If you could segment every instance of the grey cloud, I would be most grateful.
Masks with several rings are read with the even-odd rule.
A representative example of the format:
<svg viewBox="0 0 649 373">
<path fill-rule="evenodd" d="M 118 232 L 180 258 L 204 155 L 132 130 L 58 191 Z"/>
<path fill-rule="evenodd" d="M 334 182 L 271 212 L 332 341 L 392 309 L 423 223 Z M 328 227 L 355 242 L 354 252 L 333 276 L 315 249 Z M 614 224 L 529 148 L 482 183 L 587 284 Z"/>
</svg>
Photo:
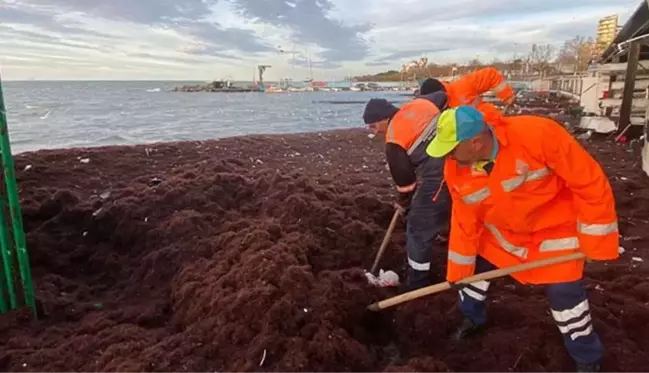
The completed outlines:
<svg viewBox="0 0 649 373">
<path fill-rule="evenodd" d="M 214 57 L 231 60 L 240 60 L 240 57 L 227 53 L 222 52 L 219 48 L 211 47 L 213 46 L 205 47 L 193 50 L 185 51 L 186 54 L 192 55 L 203 56 Z"/>
<path fill-rule="evenodd" d="M 219 50 L 218 46 L 225 48 L 239 50 L 248 53 L 268 52 L 276 49 L 264 43 L 255 36 L 253 32 L 249 30 L 229 28 L 230 29 L 224 29 L 214 24 L 206 22 L 183 22 L 178 25 L 193 35 L 213 45 L 212 51 Z"/>
<path fill-rule="evenodd" d="M 559 24 L 553 25 L 547 30 L 547 33 L 550 38 L 561 40 L 565 39 L 569 39 L 573 37 L 578 35 L 583 36 L 593 36 L 595 30 L 597 19 L 591 19 L 589 20 L 585 20 L 575 21 L 568 23 Z"/>
<path fill-rule="evenodd" d="M 495 3 L 490 3 L 488 8 L 478 14 L 472 14 L 478 17 L 516 16 L 523 14 L 533 14 L 548 11 L 555 11 L 560 10 L 568 13 L 569 9 L 588 8 L 592 8 L 615 5 L 615 1 L 607 0 L 575 0 L 571 1 L 561 0 L 545 0 L 541 1 L 537 0 L 532 1 L 510 0 L 502 0 Z M 592 25 L 593 30 L 596 25 Z"/>
<path fill-rule="evenodd" d="M 75 67 L 97 67 L 97 64 L 95 62 L 87 61 L 83 61 L 64 59 L 57 59 L 57 56 L 48 56 L 49 60 L 47 66 L 50 67 L 58 66 L 66 68 Z M 3 66 L 8 67 L 20 67 L 20 68 L 29 66 L 31 67 L 40 68 L 44 65 L 41 58 L 34 58 L 32 59 L 24 60 L 13 62 L 10 59 L 9 62 L 3 64 Z"/>
<path fill-rule="evenodd" d="M 29 12 L 15 7 L 12 7 L 8 4 L 0 4 L 0 23 L 10 23 L 34 25 L 52 31 L 71 36 L 93 36 L 103 38 L 114 38 L 113 36 L 97 32 L 83 28 L 76 24 L 71 22 L 65 25 L 59 22 L 52 14 L 36 11 Z"/>
<path fill-rule="evenodd" d="M 4 48 L 11 46 L 15 50 L 19 50 L 11 56 L 18 57 L 26 57 L 30 58 L 34 57 L 39 59 L 42 63 L 43 59 L 47 60 L 47 63 L 57 60 L 66 61 L 77 61 L 82 60 L 77 56 L 72 56 L 62 51 L 51 50 L 47 51 L 43 51 L 43 48 L 34 47 L 30 46 L 23 46 L 18 43 L 6 42 L 0 42 L 0 48 Z"/>
<path fill-rule="evenodd" d="M 325 60 L 323 61 L 316 61 L 312 63 L 313 68 L 328 69 L 335 69 L 340 68 L 343 66 L 339 63 L 333 62 L 334 61 Z"/>
<path fill-rule="evenodd" d="M 499 40 L 491 37 L 486 33 L 451 30 L 447 32 L 439 32 L 430 42 L 431 48 L 415 48 L 407 50 L 384 50 L 385 54 L 372 60 L 372 66 L 379 66 L 383 63 L 401 63 L 424 56 L 437 55 L 445 53 L 453 54 L 460 50 L 475 50 L 477 59 L 480 53 L 498 54 L 504 58 L 516 54 L 520 56 L 528 52 L 533 41 L 526 43 L 518 43 Z M 568 24 L 542 25 L 532 25 L 526 28 L 517 30 L 519 32 L 530 32 L 539 31 L 539 40 L 559 40 L 568 39 L 578 34 L 585 35 L 593 31 L 596 20 L 587 20 Z M 432 57 L 430 62 L 435 62 Z"/>
<path fill-rule="evenodd" d="M 257 38 L 251 31 L 238 29 L 225 29 L 216 24 L 201 20 L 211 14 L 210 6 L 216 3 L 216 0 L 109 0 L 105 1 L 97 0 L 23 0 L 33 5 L 53 6 L 62 11 L 79 11 L 93 16 L 116 20 L 128 21 L 141 24 L 158 25 L 163 25 L 176 30 L 187 32 L 211 44 L 214 48 L 221 47 L 251 53 L 270 51 L 270 47 Z M 44 24 L 49 21 L 40 14 L 37 18 L 32 14 L 22 14 L 26 22 L 30 21 L 37 24 Z M 48 27 L 53 27 L 50 20 Z"/>
<path fill-rule="evenodd" d="M 425 24 L 433 22 L 463 19 L 470 19 L 481 20 L 490 18 L 501 20 L 514 19 L 520 16 L 560 10 L 565 13 L 569 13 L 572 9 L 575 14 L 581 8 L 594 8 L 604 6 L 616 5 L 615 0 L 576 0 L 572 1 L 558 0 L 497 0 L 459 0 L 450 2 L 421 2 L 425 6 L 405 7 L 396 12 L 390 12 L 386 19 L 390 24 L 399 25 L 409 22 L 412 26 Z"/>
<path fill-rule="evenodd" d="M 438 47 L 436 48 L 422 49 L 418 49 L 399 51 L 394 51 L 388 54 L 375 59 L 374 61 L 368 63 L 373 64 L 369 66 L 380 66 L 389 64 L 398 61 L 406 62 L 403 60 L 412 59 L 416 59 L 425 55 L 435 53 L 444 52 L 448 51 L 450 52 L 455 48 L 447 47 Z"/>
<path fill-rule="evenodd" d="M 293 33 L 294 42 L 306 44 L 313 43 L 325 49 L 320 55 L 324 60 L 333 62 L 344 61 L 361 61 L 367 56 L 369 49 L 368 42 L 363 38 L 363 34 L 372 29 L 370 24 L 348 26 L 330 17 L 329 12 L 333 6 L 331 0 L 296 0 L 292 2 L 281 0 L 232 0 L 243 16 L 255 19 L 256 22 L 270 24 L 275 26 L 289 28 Z"/>
<path fill-rule="evenodd" d="M 310 67 L 314 68 L 323 69 L 337 69 L 343 66 L 342 65 L 342 64 L 327 60 L 322 60 L 324 61 L 314 61 L 312 62 Z M 296 63 L 296 66 L 307 67 L 309 67 L 309 64 L 305 62 L 306 63 Z"/>
<path fill-rule="evenodd" d="M 21 23 L 25 24 L 36 23 L 44 23 L 49 22 L 50 18 L 43 14 L 22 11 L 16 8 L 8 6 L 9 4 L 0 4 L 0 21 L 3 22 Z"/>
<path fill-rule="evenodd" d="M 310 63 L 307 54 L 295 50 L 295 56 L 287 59 L 287 63 L 291 64 L 297 67 L 307 68 L 312 67 L 312 68 L 327 69 L 336 69 L 342 67 L 342 64 L 331 60 L 313 59 L 312 57 Z"/>
<path fill-rule="evenodd" d="M 127 53 L 126 56 L 130 57 L 150 59 L 161 61 L 167 61 L 180 63 L 187 64 L 210 64 L 206 61 L 202 61 L 186 58 L 176 57 L 156 55 L 150 53 L 142 52 L 137 52 L 135 53 Z"/>
<path fill-rule="evenodd" d="M 366 66 L 371 67 L 376 67 L 387 66 L 391 64 L 389 61 L 382 61 L 378 60 L 380 61 L 370 61 L 365 63 Z"/>
<path fill-rule="evenodd" d="M 305 57 L 296 57 L 295 61 L 291 62 L 297 67 L 310 68 L 308 67 L 323 69 L 337 69 L 343 66 L 339 63 L 327 60 L 317 60 L 309 62 Z"/>
<path fill-rule="evenodd" d="M 125 20 L 137 23 L 154 24 L 177 19 L 196 19 L 204 17 L 211 13 L 209 6 L 217 2 L 214 0 L 112 0 L 108 1 L 96 0 L 27 0 L 30 4 L 55 6 L 64 9 L 79 11 L 92 15 L 112 19 L 118 19 Z"/>
<path fill-rule="evenodd" d="M 3 30 L 3 36 L 14 36 L 18 37 L 22 40 L 37 43 L 46 43 L 48 47 L 55 46 L 62 46 L 75 49 L 91 50 L 109 53 L 113 51 L 113 48 L 103 45 L 100 46 L 96 45 L 89 45 L 76 43 L 68 38 L 24 30 L 19 30 L 9 26 L 0 25 L 0 30 Z M 21 48 L 25 46 L 20 42 Z"/>
<path fill-rule="evenodd" d="M 210 7 L 218 0 L 114 0 L 106 1 L 72 0 L 23 0 L 33 5 L 55 7 L 63 11 L 79 11 L 93 16 L 153 25 L 158 24 L 189 33 L 210 45 L 210 55 L 219 56 L 221 49 L 239 50 L 246 53 L 271 52 L 274 48 L 264 43 L 249 30 L 233 29 L 226 29 L 203 20 L 211 14 Z M 313 43 L 325 49 L 319 56 L 323 61 L 318 63 L 323 68 L 333 68 L 338 61 L 357 61 L 365 58 L 370 47 L 361 35 L 370 29 L 370 25 L 347 26 L 329 17 L 328 13 L 332 8 L 331 0 L 296 0 L 293 4 L 280 0 L 231 0 L 237 5 L 240 13 L 259 22 L 292 29 L 295 42 L 304 43 Z M 23 13 L 18 16 L 11 15 L 10 18 L 21 18 L 23 22 L 44 25 L 51 29 L 61 26 L 52 21 L 52 15 Z M 74 31 L 67 27 L 60 32 Z"/>
</svg>

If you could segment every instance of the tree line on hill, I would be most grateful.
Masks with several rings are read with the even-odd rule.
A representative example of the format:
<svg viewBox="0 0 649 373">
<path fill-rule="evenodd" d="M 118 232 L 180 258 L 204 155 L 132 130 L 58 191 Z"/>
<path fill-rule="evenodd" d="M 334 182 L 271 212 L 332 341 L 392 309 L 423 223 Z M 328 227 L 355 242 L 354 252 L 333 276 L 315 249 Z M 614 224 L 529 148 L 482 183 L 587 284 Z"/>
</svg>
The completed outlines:
<svg viewBox="0 0 649 373">
<path fill-rule="evenodd" d="M 369 81 L 411 81 L 427 77 L 436 77 L 461 75 L 479 68 L 491 65 L 510 77 L 521 76 L 545 76 L 563 73 L 579 73 L 587 70 L 589 64 L 597 55 L 597 45 L 593 38 L 588 38 L 581 36 L 577 36 L 569 40 L 566 40 L 560 49 L 550 44 L 533 45 L 528 54 L 521 58 L 516 58 L 506 61 L 496 60 L 486 63 L 476 58 L 472 60 L 467 64 L 438 64 L 428 61 L 427 57 L 422 57 L 418 60 L 403 64 L 400 70 L 392 69 L 378 74 L 357 76 L 351 79 L 358 82 Z"/>
</svg>

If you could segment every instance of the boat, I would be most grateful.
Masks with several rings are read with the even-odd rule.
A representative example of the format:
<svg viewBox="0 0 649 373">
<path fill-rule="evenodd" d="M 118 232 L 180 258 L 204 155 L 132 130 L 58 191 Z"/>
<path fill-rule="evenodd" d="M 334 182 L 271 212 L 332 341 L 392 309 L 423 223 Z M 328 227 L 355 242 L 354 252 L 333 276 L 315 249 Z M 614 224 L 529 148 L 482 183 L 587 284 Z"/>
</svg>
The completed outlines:
<svg viewBox="0 0 649 373">
<path fill-rule="evenodd" d="M 264 90 L 266 91 L 264 92 L 269 93 L 284 93 L 285 91 L 285 90 L 279 87 L 274 86 L 270 86 Z"/>
</svg>

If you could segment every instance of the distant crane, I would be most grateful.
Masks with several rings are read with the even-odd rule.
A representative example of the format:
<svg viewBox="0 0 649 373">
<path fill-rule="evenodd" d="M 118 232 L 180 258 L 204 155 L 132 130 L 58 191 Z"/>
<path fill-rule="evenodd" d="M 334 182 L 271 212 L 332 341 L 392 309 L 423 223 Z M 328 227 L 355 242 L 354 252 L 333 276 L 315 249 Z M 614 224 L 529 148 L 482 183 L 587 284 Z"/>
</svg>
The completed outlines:
<svg viewBox="0 0 649 373">
<path fill-rule="evenodd" d="M 259 76 L 259 84 L 261 91 L 264 91 L 263 79 L 263 75 L 266 69 L 273 67 L 270 65 L 258 65 L 257 68 L 258 68 Z"/>
</svg>

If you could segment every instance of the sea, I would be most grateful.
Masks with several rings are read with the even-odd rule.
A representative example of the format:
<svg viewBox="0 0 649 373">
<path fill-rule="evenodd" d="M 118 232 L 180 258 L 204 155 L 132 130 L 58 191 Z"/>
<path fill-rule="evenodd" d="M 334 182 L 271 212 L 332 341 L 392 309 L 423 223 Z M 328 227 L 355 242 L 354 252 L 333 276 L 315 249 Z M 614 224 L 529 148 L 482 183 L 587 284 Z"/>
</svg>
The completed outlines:
<svg viewBox="0 0 649 373">
<path fill-rule="evenodd" d="M 202 82 L 86 81 L 4 81 L 3 87 L 13 154 L 44 149 L 54 149 L 141 144 L 172 141 L 216 139 L 242 135 L 311 132 L 338 129 L 363 127 L 362 114 L 365 102 L 373 97 L 385 98 L 397 104 L 409 100 L 406 92 L 383 91 L 379 92 L 363 92 L 343 91 L 335 92 L 247 93 L 171 92 L 174 87 Z"/>
</svg>

